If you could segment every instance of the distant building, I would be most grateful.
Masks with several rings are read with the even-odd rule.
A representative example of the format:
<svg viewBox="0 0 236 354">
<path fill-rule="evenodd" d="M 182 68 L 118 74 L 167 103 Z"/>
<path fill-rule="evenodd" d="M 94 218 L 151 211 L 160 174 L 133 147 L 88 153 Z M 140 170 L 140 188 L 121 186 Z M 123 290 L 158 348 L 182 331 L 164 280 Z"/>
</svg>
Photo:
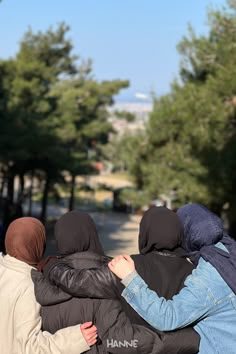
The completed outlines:
<svg viewBox="0 0 236 354">
<path fill-rule="evenodd" d="M 152 110 L 152 103 L 144 102 L 116 102 L 113 106 L 109 108 L 110 116 L 109 120 L 112 124 L 118 135 L 122 135 L 126 132 L 134 133 L 140 130 L 144 129 L 149 117 L 149 115 Z M 116 112 L 120 113 L 123 112 L 127 112 L 132 114 L 135 116 L 135 120 L 130 122 L 124 119 L 120 118 L 116 115 Z"/>
</svg>

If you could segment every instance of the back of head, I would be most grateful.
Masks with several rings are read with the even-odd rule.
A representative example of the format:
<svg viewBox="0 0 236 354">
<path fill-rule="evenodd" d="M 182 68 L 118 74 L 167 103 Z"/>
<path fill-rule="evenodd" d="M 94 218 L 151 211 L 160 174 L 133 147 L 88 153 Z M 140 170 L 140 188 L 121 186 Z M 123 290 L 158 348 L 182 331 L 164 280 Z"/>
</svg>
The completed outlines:
<svg viewBox="0 0 236 354">
<path fill-rule="evenodd" d="M 142 255 L 148 253 L 152 251 L 169 250 L 173 250 L 180 246 L 182 241 L 183 228 L 179 219 L 176 214 L 172 211 L 165 207 L 153 207 L 145 212 L 140 223 L 139 240 L 139 251 Z"/>
<path fill-rule="evenodd" d="M 46 241 L 46 236 L 45 229 L 43 225 L 38 219 L 30 217 L 23 217 L 15 220 L 10 224 L 7 230 L 6 234 L 5 243 L 6 253 L 11 256 L 32 266 L 36 266 L 39 262 L 43 255 L 45 249 Z"/>
<path fill-rule="evenodd" d="M 57 243 L 58 252 L 62 255 L 66 255 L 78 252 L 90 251 L 98 253 L 102 255 L 104 254 L 102 247 L 99 240 L 95 225 L 90 215 L 84 212 L 78 211 L 72 211 L 63 215 L 57 222 L 55 226 L 55 236 Z"/>
<path fill-rule="evenodd" d="M 177 214 L 183 226 L 184 230 L 183 244 L 182 245 L 187 252 L 198 251 L 205 246 L 213 245 L 220 241 L 223 237 L 224 229 L 222 220 L 216 215 L 209 210 L 201 204 L 192 203 L 194 204 L 187 204 L 178 209 Z"/>
</svg>

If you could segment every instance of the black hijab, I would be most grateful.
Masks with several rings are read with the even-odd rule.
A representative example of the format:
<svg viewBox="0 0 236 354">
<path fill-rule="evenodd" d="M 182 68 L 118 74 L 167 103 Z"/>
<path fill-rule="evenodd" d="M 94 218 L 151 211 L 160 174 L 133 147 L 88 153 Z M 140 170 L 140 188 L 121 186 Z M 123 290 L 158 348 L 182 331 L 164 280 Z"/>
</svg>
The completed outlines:
<svg viewBox="0 0 236 354">
<path fill-rule="evenodd" d="M 183 229 L 181 222 L 175 213 L 167 208 L 163 207 L 153 207 L 144 213 L 143 217 L 140 223 L 139 242 L 139 248 L 140 254 L 132 255 L 137 272 L 145 281 L 150 289 L 156 292 L 160 296 L 170 300 L 183 288 L 186 277 L 191 273 L 194 268 L 192 264 L 180 255 L 186 253 L 180 246 L 182 241 Z M 145 324 L 140 316 L 127 304 L 127 313 L 134 319 L 136 324 Z"/>
<path fill-rule="evenodd" d="M 152 207 L 144 213 L 140 223 L 139 240 L 139 252 L 142 254 L 146 254 L 153 251 L 160 251 L 167 250 L 171 251 L 177 249 L 181 245 L 183 233 L 183 228 L 181 223 L 179 219 L 176 214 L 172 211 L 165 207 Z"/>
<path fill-rule="evenodd" d="M 61 255 L 67 255 L 79 252 L 89 251 L 104 255 L 102 247 L 99 240 L 95 224 L 90 215 L 84 212 L 78 211 L 72 211 L 65 214 L 56 222 L 55 229 L 55 238 L 57 242 L 57 249 Z"/>
</svg>

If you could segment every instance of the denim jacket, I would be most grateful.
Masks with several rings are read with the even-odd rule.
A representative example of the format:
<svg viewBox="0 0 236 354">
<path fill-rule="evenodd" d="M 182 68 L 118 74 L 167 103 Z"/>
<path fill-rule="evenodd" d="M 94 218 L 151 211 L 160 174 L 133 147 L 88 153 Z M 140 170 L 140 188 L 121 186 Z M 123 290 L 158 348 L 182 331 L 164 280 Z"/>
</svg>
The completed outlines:
<svg viewBox="0 0 236 354">
<path fill-rule="evenodd" d="M 217 271 L 210 263 L 200 258 L 197 268 L 185 279 L 185 287 L 181 290 L 179 294 L 174 296 L 172 300 L 166 300 L 162 297 L 159 297 L 154 291 L 150 290 L 145 282 L 135 271 L 122 281 L 126 287 L 123 292 L 122 295 L 126 300 L 134 309 L 142 317 L 151 325 L 155 328 L 164 331 L 168 331 L 194 324 L 194 328 L 199 334 L 201 338 L 199 353 L 204 354 L 236 354 L 236 296 Z M 217 246 L 224 249 L 224 247 L 220 242 Z"/>
</svg>

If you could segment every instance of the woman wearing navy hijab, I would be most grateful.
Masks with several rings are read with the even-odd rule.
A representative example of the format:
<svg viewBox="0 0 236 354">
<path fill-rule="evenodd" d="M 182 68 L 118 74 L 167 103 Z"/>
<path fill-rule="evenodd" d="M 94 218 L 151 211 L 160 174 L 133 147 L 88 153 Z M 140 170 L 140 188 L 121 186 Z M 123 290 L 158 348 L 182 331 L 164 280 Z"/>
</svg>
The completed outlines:
<svg viewBox="0 0 236 354">
<path fill-rule="evenodd" d="M 182 239 L 182 245 L 197 267 L 185 281 L 185 287 L 171 300 L 166 300 L 150 289 L 136 271 L 132 259 L 128 256 L 119 256 L 108 264 L 110 268 L 122 281 L 126 288 L 122 295 L 126 300 L 150 325 L 159 330 L 168 331 L 194 324 L 194 328 L 201 336 L 199 353 L 204 354 L 225 354 L 235 353 L 236 341 L 236 242 L 224 233 L 222 220 L 203 206 L 198 204 L 188 204 L 179 209 L 177 213 L 182 223 L 184 230 L 184 235 Z"/>
</svg>

